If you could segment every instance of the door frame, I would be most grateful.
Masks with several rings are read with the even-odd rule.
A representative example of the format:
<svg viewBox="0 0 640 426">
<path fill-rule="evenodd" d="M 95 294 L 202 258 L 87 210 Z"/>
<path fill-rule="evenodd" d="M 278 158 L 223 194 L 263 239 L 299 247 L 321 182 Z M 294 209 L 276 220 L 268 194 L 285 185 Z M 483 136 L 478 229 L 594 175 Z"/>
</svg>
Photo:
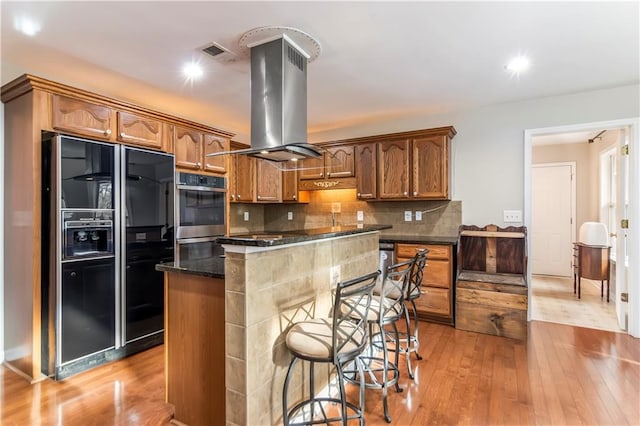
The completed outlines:
<svg viewBox="0 0 640 426">
<path fill-rule="evenodd" d="M 577 188 L 576 183 L 577 179 L 576 174 L 576 161 L 567 161 L 565 162 L 560 162 L 540 163 L 532 164 L 531 167 L 542 168 L 565 166 L 569 166 L 571 173 L 571 194 L 570 198 L 571 220 L 570 228 L 571 232 L 571 242 L 575 242 L 577 233 L 576 230 L 577 223 L 576 198 L 576 194 Z M 567 248 L 571 254 L 571 245 Z M 568 268 L 571 274 L 571 264 Z M 533 253 L 532 251 L 528 251 L 529 253 Z M 530 231 L 529 235 L 532 235 Z"/>
<path fill-rule="evenodd" d="M 615 128 L 628 127 L 630 132 L 629 137 L 629 165 L 640 164 L 640 117 L 623 119 L 543 128 L 524 129 L 524 214 L 525 226 L 530 229 L 531 225 L 531 200 L 532 137 L 543 135 L 590 130 L 601 130 L 605 128 Z M 628 249 L 629 265 L 627 281 L 629 285 L 628 292 L 628 334 L 640 339 L 640 167 L 629 170 L 629 190 L 631 195 L 629 209 Z M 527 264 L 527 279 L 531 284 L 531 264 Z M 531 285 L 528 285 L 528 295 L 531 300 L 532 290 Z M 527 250 L 531 251 L 531 239 L 527 240 Z M 531 321 L 531 311 L 528 309 L 528 320 Z"/>
</svg>

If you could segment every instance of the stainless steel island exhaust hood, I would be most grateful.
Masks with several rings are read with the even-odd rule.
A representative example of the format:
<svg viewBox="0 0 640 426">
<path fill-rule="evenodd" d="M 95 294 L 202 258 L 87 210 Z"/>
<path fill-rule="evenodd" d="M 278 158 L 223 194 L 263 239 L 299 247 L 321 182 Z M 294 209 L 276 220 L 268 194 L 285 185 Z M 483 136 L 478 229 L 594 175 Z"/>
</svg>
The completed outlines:
<svg viewBox="0 0 640 426">
<path fill-rule="evenodd" d="M 311 36 L 296 29 L 285 27 L 259 27 L 244 34 L 239 43 L 250 49 L 251 63 L 251 148 L 234 152 L 279 162 L 322 156 L 321 149 L 307 143 L 307 66 L 310 58 L 315 59 L 319 53 L 321 47 Z M 294 41 L 294 36 L 315 49 L 313 58 Z"/>
</svg>

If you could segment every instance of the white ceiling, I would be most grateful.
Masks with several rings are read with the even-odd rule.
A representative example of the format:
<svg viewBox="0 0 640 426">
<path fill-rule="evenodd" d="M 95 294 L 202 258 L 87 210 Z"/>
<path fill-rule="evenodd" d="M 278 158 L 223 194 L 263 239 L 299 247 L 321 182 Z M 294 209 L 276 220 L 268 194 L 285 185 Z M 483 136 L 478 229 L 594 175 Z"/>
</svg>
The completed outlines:
<svg viewBox="0 0 640 426">
<path fill-rule="evenodd" d="M 185 102 L 183 117 L 197 117 L 196 109 L 216 111 L 208 123 L 244 136 L 250 132 L 249 59 L 241 57 L 233 64 L 223 64 L 202 55 L 198 49 L 214 41 L 238 53 L 241 34 L 257 26 L 278 25 L 295 27 L 315 37 L 323 47 L 320 56 L 308 67 L 308 124 L 310 133 L 405 115 L 423 115 L 527 99 L 579 92 L 639 83 L 639 2 L 242 2 L 0 2 L 2 15 L 1 28 L 2 85 L 25 72 L 93 88 L 111 84 L 110 74 L 118 84 L 127 80 L 127 92 L 113 92 L 135 100 L 152 93 L 172 102 L 177 108 Z M 193 58 L 205 64 L 205 77 L 192 85 L 186 84 L 180 73 L 183 64 Z M 509 58 L 520 53 L 530 56 L 532 65 L 530 71 L 516 78 L 503 69 Z M 42 27 L 34 38 L 15 31 L 14 22 L 21 17 L 31 17 Z"/>
</svg>

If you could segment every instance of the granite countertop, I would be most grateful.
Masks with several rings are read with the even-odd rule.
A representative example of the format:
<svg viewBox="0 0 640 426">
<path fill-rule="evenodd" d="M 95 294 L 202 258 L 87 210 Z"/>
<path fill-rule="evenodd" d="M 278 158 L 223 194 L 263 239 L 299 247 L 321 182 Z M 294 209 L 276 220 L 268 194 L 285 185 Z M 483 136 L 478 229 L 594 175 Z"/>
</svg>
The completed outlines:
<svg viewBox="0 0 640 426">
<path fill-rule="evenodd" d="M 156 264 L 155 268 L 156 270 L 166 272 L 172 272 L 185 273 L 215 278 L 225 278 L 225 269 L 224 265 L 225 261 L 224 256 L 215 256 L 210 258 L 186 261 Z"/>
<path fill-rule="evenodd" d="M 386 235 L 380 234 L 380 242 L 399 243 L 431 244 L 436 244 L 453 245 L 457 244 L 458 236 L 448 236 L 426 235 L 400 235 L 392 234 Z"/>
<path fill-rule="evenodd" d="M 318 228 L 287 231 L 266 231 L 247 234 L 233 235 L 226 237 L 219 237 L 216 243 L 223 244 L 248 246 L 267 247 L 276 246 L 317 240 L 368 232 L 377 231 L 393 228 L 391 225 L 351 225 L 349 226 L 342 226 Z"/>
</svg>

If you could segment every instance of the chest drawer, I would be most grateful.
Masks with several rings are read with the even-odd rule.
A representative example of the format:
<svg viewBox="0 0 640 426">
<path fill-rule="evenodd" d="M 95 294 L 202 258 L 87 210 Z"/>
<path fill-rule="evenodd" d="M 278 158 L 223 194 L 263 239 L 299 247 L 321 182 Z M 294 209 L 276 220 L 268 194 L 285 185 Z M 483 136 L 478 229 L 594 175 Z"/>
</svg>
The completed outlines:
<svg viewBox="0 0 640 426">
<path fill-rule="evenodd" d="M 427 259 L 438 259 L 447 260 L 451 259 L 451 245 L 412 244 L 400 243 L 396 245 L 396 254 L 398 258 L 410 258 L 414 256 L 418 250 L 425 248 L 429 250 L 427 257 Z"/>
</svg>

